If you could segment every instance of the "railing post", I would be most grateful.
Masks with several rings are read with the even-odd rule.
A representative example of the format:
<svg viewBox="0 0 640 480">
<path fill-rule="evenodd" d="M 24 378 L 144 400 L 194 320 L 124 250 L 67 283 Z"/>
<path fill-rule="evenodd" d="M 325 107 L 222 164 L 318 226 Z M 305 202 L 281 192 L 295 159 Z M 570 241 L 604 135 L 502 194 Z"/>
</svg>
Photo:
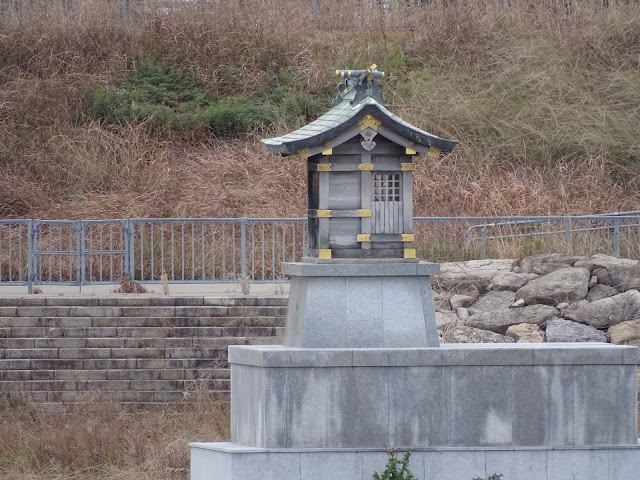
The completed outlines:
<svg viewBox="0 0 640 480">
<path fill-rule="evenodd" d="M 486 259 L 487 255 L 487 245 L 488 241 L 487 236 L 487 227 L 485 226 L 484 225 L 481 231 L 481 243 L 480 245 L 481 249 L 480 253 L 481 257 L 481 259 Z"/>
<path fill-rule="evenodd" d="M 246 240 L 246 232 L 247 218 L 240 218 L 241 234 L 241 253 L 240 251 L 241 259 L 241 280 L 246 282 L 247 278 L 247 260 L 246 255 L 247 257 Z"/>
<path fill-rule="evenodd" d="M 568 249 L 567 252 L 569 254 L 573 251 L 570 245 L 571 243 L 571 219 L 569 218 L 565 218 L 564 223 L 564 232 L 565 240 Z"/>
<path fill-rule="evenodd" d="M 28 256 L 28 269 L 27 273 L 28 277 L 28 294 L 33 294 L 33 289 L 35 266 L 35 250 L 34 246 L 35 236 L 33 220 L 29 220 L 27 226 L 28 231 L 27 242 Z"/>
<path fill-rule="evenodd" d="M 126 234 L 126 244 L 125 248 L 126 252 L 125 255 L 127 264 L 126 265 L 126 271 L 128 276 L 130 277 L 131 281 L 135 280 L 135 225 L 133 221 L 129 219 L 130 220 L 126 220 L 125 228 Z"/>
<path fill-rule="evenodd" d="M 620 220 L 617 218 L 613 220 L 613 241 L 614 255 L 617 257 L 621 256 L 620 255 Z"/>
<path fill-rule="evenodd" d="M 79 220 L 76 224 L 77 234 L 76 233 L 77 241 L 77 282 L 80 290 L 80 292 L 85 280 L 85 257 L 84 246 L 85 242 L 84 229 L 84 222 Z"/>
</svg>

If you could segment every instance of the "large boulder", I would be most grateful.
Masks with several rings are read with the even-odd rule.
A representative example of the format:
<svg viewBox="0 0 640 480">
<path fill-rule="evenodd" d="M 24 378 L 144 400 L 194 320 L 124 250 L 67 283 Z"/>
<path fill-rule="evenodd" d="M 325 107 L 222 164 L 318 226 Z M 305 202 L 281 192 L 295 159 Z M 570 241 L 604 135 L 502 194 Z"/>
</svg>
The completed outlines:
<svg viewBox="0 0 640 480">
<path fill-rule="evenodd" d="M 591 326 L 582 324 L 559 318 L 553 318 L 546 323 L 546 342 L 606 342 L 607 338 L 605 333 Z"/>
<path fill-rule="evenodd" d="M 499 290 L 497 291 L 491 291 L 477 299 L 471 306 L 474 309 L 481 311 L 492 311 L 509 307 L 515 302 L 515 293 L 508 290 Z"/>
<path fill-rule="evenodd" d="M 556 305 L 562 302 L 575 302 L 584 299 L 588 292 L 588 285 L 590 277 L 590 273 L 588 269 L 569 267 L 556 270 L 546 275 L 531 281 L 521 288 L 516 293 L 516 298 L 524 300 L 526 304 L 539 304 Z"/>
<path fill-rule="evenodd" d="M 475 260 L 463 262 L 453 262 L 441 264 L 441 270 L 440 275 L 434 277 L 434 286 L 446 291 L 451 291 L 468 294 L 470 287 L 475 287 L 482 292 L 486 291 L 489 284 L 494 277 L 500 273 L 511 271 L 515 261 L 511 259 L 488 259 L 484 260 Z"/>
<path fill-rule="evenodd" d="M 518 343 L 539 343 L 544 342 L 544 332 L 540 329 L 538 325 L 532 324 L 520 324 L 509 326 L 506 332 L 506 336 L 513 338 Z"/>
<path fill-rule="evenodd" d="M 476 313 L 469 317 L 465 323 L 468 326 L 493 331 L 499 333 L 505 333 L 508 327 L 517 324 L 527 323 L 541 325 L 548 320 L 554 317 L 559 313 L 557 309 L 551 306 L 545 305 L 532 305 L 520 308 L 505 308 L 489 312 L 482 312 Z"/>
<path fill-rule="evenodd" d="M 632 344 L 637 346 L 640 341 L 640 319 L 636 319 L 630 321 L 622 322 L 609 328 L 607 332 L 607 338 L 611 343 L 620 344 Z"/>
<path fill-rule="evenodd" d="M 588 259 L 588 257 L 580 256 L 572 256 L 557 254 L 542 254 L 526 257 L 520 262 L 520 266 L 523 273 L 534 273 L 540 275 L 546 275 L 556 270 L 573 266 L 576 262 Z"/>
<path fill-rule="evenodd" d="M 591 302 L 585 301 L 570 305 L 562 311 L 562 316 L 566 319 L 585 324 L 601 329 L 640 317 L 640 292 L 636 290 L 630 290 L 614 296 Z"/>
<path fill-rule="evenodd" d="M 467 326 L 457 326 L 444 331 L 441 339 L 442 343 L 514 343 L 514 339 L 497 333 Z"/>
<path fill-rule="evenodd" d="M 539 277 L 539 275 L 531 273 L 525 273 L 506 272 L 496 275 L 491 281 L 491 290 L 508 290 L 515 291 L 527 284 L 530 281 Z"/>
</svg>

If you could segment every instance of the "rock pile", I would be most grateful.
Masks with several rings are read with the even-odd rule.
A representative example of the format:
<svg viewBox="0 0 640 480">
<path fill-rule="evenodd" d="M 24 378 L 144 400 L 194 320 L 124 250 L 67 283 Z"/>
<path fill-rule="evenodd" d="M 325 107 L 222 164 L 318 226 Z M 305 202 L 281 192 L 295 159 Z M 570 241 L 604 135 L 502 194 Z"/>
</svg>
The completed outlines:
<svg viewBox="0 0 640 480">
<path fill-rule="evenodd" d="M 434 279 L 434 295 L 438 328 L 443 343 L 578 342 L 607 342 L 640 346 L 640 261 L 619 258 L 598 254 L 590 257 L 545 254 L 527 257 L 519 261 L 507 259 L 481 260 L 443 264 L 440 275 Z"/>
</svg>

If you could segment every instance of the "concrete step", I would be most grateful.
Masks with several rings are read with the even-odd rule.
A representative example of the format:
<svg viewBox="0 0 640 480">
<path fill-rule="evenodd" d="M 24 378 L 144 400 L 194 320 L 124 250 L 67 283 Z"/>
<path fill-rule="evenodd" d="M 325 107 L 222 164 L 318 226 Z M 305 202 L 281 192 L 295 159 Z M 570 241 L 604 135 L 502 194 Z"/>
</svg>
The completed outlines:
<svg viewBox="0 0 640 480">
<path fill-rule="evenodd" d="M 16 307 L 73 306 L 96 307 L 100 306 L 119 307 L 183 306 L 287 306 L 288 296 L 205 296 L 189 296 L 185 297 L 175 296 L 102 296 L 98 297 L 84 296 L 42 296 L 35 295 L 26 297 L 0 297 L 0 307 Z"/>
<path fill-rule="evenodd" d="M 101 327 L 87 326 L 89 327 L 8 327 L 0 328 L 0 345 L 10 344 L 9 339 L 19 339 L 24 340 L 30 338 L 38 339 L 69 338 L 174 338 L 199 337 L 256 337 L 282 335 L 285 327 L 261 326 L 239 326 L 217 327 L 204 326 L 189 327 Z"/>
<path fill-rule="evenodd" d="M 166 369 L 138 369 L 118 370 L 114 369 L 94 370 L 8 370 L 0 371 L 0 381 L 8 382 L 33 381 L 84 381 L 107 380 L 190 380 L 211 379 L 228 380 L 230 376 L 230 369 L 211 369 L 205 368 L 183 369 Z"/>
<path fill-rule="evenodd" d="M 249 326 L 270 326 L 281 327 L 285 325 L 285 316 L 224 317 L 119 317 L 39 317 L 0 317 L 0 329 L 10 327 L 42 327 L 57 328 L 80 327 L 202 327 Z"/>
<path fill-rule="evenodd" d="M 125 317 L 245 317 L 278 316 L 285 316 L 287 307 L 279 306 L 218 306 L 209 305 L 205 306 L 0 306 L 0 317 Z"/>
</svg>

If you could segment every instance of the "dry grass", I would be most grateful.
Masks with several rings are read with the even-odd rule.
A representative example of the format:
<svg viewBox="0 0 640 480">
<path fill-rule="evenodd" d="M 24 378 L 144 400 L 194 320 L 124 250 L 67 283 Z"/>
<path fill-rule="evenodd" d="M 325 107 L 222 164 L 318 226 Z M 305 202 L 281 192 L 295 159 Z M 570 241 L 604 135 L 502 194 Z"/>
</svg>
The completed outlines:
<svg viewBox="0 0 640 480">
<path fill-rule="evenodd" d="M 189 479 L 189 441 L 218 441 L 228 438 L 229 406 L 203 399 L 189 403 L 168 405 L 160 409 L 127 413 L 114 404 L 98 402 L 83 404 L 74 407 L 67 413 L 46 410 L 18 401 L 4 399 L 0 407 L 0 476 L 7 480 L 110 480 Z"/>
<path fill-rule="evenodd" d="M 0 26 L 0 216 L 54 218 L 301 216 L 305 210 L 305 166 L 296 158 L 282 159 L 267 155 L 257 139 L 296 128 L 300 120 L 279 116 L 269 125 L 240 139 L 214 138 L 208 131 L 185 133 L 153 131 L 143 124 L 102 127 L 87 116 L 86 94 L 98 86 L 110 85 L 135 66 L 141 55 L 152 51 L 166 62 L 188 70 L 212 96 L 256 92 L 279 72 L 288 71 L 312 94 L 328 96 L 336 83 L 330 72 L 339 67 L 378 63 L 391 74 L 386 82 L 387 98 L 393 110 L 409 121 L 434 133 L 462 141 L 455 154 L 435 162 L 421 159 L 417 176 L 416 215 L 571 214 L 633 209 L 638 203 L 638 163 L 640 159 L 640 6 L 585 10 L 569 16 L 549 14 L 517 1 L 508 17 L 488 7 L 459 7 L 453 12 L 442 5 L 384 16 L 370 10 L 365 17 L 327 9 L 318 24 L 299 8 L 308 2 L 269 2 L 246 2 L 244 10 L 235 2 L 203 3 L 184 8 L 167 1 L 167 7 L 130 12 L 128 25 L 121 21 L 119 3 L 85 0 L 70 15 L 61 2 L 50 2 L 48 9 L 5 10 Z"/>
</svg>

